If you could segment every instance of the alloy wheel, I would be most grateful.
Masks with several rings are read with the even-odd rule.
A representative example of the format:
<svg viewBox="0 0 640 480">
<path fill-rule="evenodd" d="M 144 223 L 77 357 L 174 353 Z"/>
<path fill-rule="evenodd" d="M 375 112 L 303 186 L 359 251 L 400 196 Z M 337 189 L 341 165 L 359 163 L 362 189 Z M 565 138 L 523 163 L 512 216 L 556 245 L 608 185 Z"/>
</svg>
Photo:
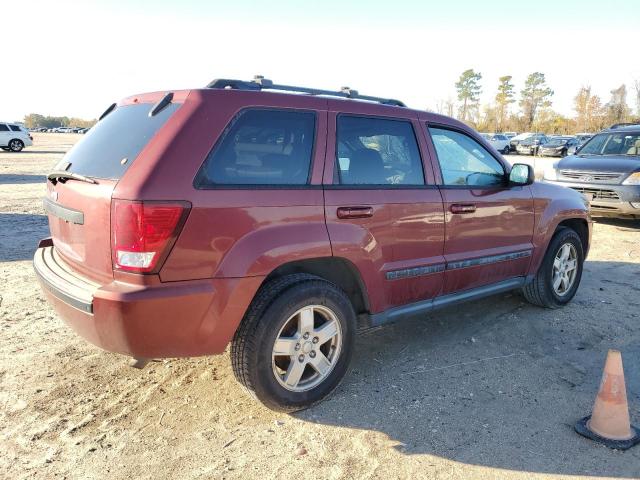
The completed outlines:
<svg viewBox="0 0 640 480">
<path fill-rule="evenodd" d="M 339 320 L 334 312 L 326 306 L 316 305 L 310 305 L 301 308 L 288 318 L 278 333 L 272 351 L 272 368 L 275 378 L 285 389 L 296 392 L 301 392 L 311 390 L 325 380 L 331 372 L 336 364 L 341 352 L 342 338 L 342 332 Z"/>
</svg>

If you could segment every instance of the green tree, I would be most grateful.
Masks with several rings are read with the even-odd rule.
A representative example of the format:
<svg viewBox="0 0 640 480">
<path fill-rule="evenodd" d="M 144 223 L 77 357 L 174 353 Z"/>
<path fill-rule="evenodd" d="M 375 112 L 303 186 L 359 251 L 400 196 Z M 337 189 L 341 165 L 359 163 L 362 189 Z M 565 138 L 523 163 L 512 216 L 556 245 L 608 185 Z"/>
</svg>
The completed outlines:
<svg viewBox="0 0 640 480">
<path fill-rule="evenodd" d="M 521 98 L 520 103 L 524 116 L 526 127 L 530 129 L 534 123 L 537 113 L 540 108 L 551 107 L 551 102 L 550 98 L 554 94 L 553 90 L 546 85 L 545 75 L 540 72 L 534 72 L 527 77 L 524 88 L 521 92 Z"/>
<path fill-rule="evenodd" d="M 460 107 L 460 119 L 465 122 L 471 109 L 476 108 L 479 100 L 479 96 L 481 92 L 481 87 L 479 83 L 483 76 L 479 73 L 477 73 L 472 69 L 468 69 L 462 73 L 458 81 L 455 85 L 458 96 L 458 100 L 463 103 Z"/>
<path fill-rule="evenodd" d="M 514 96 L 514 86 L 511 82 L 513 76 L 503 76 L 499 78 L 498 91 L 495 98 L 496 104 L 496 109 L 495 113 L 496 117 L 496 131 L 501 132 L 505 130 L 505 122 L 508 112 L 509 105 L 515 101 Z"/>
</svg>

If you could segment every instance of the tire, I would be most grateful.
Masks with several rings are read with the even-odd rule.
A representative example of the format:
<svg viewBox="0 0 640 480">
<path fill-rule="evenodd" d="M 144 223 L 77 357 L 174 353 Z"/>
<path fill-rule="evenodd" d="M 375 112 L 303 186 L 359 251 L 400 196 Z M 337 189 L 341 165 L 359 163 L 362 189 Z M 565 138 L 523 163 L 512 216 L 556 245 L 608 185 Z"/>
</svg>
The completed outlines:
<svg viewBox="0 0 640 480">
<path fill-rule="evenodd" d="M 507 146 L 503 149 L 502 154 L 505 155 L 506 155 L 510 153 L 510 148 L 511 147 Z"/>
<path fill-rule="evenodd" d="M 356 317 L 352 304 L 344 292 L 333 284 L 318 277 L 306 274 L 295 274 L 282 277 L 269 282 L 261 288 L 252 302 L 232 341 L 231 352 L 232 367 L 236 378 L 250 393 L 270 409 L 285 412 L 291 412 L 307 408 L 324 399 L 337 387 L 347 371 L 353 349 L 356 327 Z M 332 325 L 336 332 L 329 340 L 322 341 L 322 327 Z M 274 349 L 277 340 L 287 354 L 277 355 Z M 304 318 L 312 318 L 313 328 L 309 329 L 302 326 Z M 302 335 L 305 331 L 312 334 L 308 337 Z M 294 372 L 303 372 L 298 377 Z M 304 316 L 311 309 L 311 314 Z"/>
<path fill-rule="evenodd" d="M 583 246 L 579 236 L 573 229 L 562 227 L 553 236 L 542 263 L 534 279 L 522 289 L 523 294 L 527 301 L 535 305 L 553 309 L 561 307 L 570 302 L 575 295 L 579 286 L 583 270 L 584 256 Z M 559 291 L 554 286 L 554 279 L 556 272 L 554 265 L 557 256 L 561 254 L 561 250 L 568 247 L 571 254 L 575 254 L 575 274 L 571 277 L 573 271 L 568 271 L 567 275 L 571 278 L 570 285 L 566 285 L 562 280 L 559 289 L 565 286 L 564 291 Z"/>
<path fill-rule="evenodd" d="M 24 144 L 21 140 L 17 139 L 14 139 L 10 140 L 8 145 L 9 149 L 13 152 L 20 152 L 24 148 Z"/>
</svg>

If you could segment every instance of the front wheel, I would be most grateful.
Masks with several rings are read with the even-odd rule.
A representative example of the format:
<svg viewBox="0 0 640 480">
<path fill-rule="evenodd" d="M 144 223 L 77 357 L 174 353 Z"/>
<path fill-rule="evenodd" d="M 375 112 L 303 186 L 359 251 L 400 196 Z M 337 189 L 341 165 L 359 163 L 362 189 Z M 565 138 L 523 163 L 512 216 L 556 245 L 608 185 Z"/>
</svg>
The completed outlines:
<svg viewBox="0 0 640 480">
<path fill-rule="evenodd" d="M 569 228 L 561 228 L 556 233 L 550 243 L 542 263 L 533 281 L 523 288 L 523 294 L 530 303 L 547 308 L 557 308 L 566 305 L 576 294 L 582 275 L 584 259 L 584 252 L 581 240 L 575 231 Z"/>
<path fill-rule="evenodd" d="M 12 139 L 9 143 L 9 149 L 13 152 L 20 152 L 24 148 L 24 144 L 21 140 L 17 139 Z"/>
<path fill-rule="evenodd" d="M 346 373 L 353 348 L 356 320 L 351 302 L 343 291 L 333 284 L 318 277 L 304 274 L 297 274 L 283 277 L 270 282 L 261 288 L 249 309 L 233 340 L 231 348 L 232 367 L 237 380 L 268 408 L 279 411 L 291 412 L 309 407 L 325 398 L 336 388 Z"/>
</svg>

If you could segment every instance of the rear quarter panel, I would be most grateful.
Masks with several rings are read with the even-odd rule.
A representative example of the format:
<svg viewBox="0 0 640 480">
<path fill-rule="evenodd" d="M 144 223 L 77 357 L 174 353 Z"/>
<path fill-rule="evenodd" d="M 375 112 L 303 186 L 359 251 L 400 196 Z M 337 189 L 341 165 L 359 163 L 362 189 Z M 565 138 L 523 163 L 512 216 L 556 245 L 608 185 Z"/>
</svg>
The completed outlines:
<svg viewBox="0 0 640 480">
<path fill-rule="evenodd" d="M 332 255 L 324 218 L 324 201 L 321 183 L 324 164 L 326 128 L 326 100 L 307 96 L 294 96 L 260 92 L 205 90 L 194 90 L 189 93 L 181 107 L 128 171 L 116 188 L 114 198 L 137 200 L 186 200 L 192 203 L 191 212 L 178 239 L 160 272 L 161 281 L 173 281 L 209 278 L 230 278 L 266 275 L 279 265 L 288 261 Z M 236 114 L 249 107 L 260 107 L 316 111 L 316 139 L 313 153 L 310 185 L 299 188 L 244 186 L 197 189 L 192 182 L 205 159 Z"/>
</svg>

